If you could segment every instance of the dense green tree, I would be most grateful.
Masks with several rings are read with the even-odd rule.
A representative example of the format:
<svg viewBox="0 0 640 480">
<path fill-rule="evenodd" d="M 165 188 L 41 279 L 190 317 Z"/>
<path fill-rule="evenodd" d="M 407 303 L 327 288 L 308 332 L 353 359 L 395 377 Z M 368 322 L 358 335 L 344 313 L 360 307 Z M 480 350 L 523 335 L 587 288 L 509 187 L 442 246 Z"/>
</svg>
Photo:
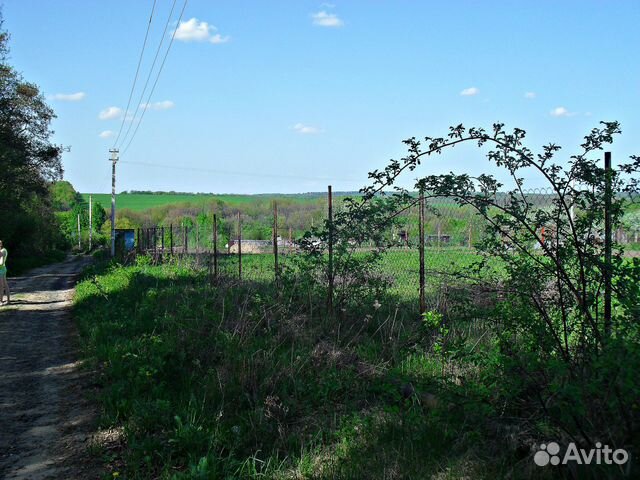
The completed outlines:
<svg viewBox="0 0 640 480">
<path fill-rule="evenodd" d="M 25 80 L 21 74 L 8 64 L 8 33 L 2 30 L 2 20 L 0 16 L 0 206 L 0 236 L 7 247 L 13 251 L 13 259 L 19 263 L 21 258 L 36 258 L 59 246 L 60 237 L 50 201 L 49 183 L 62 177 L 61 149 L 51 142 L 52 131 L 50 127 L 54 114 L 36 85 Z"/>
<path fill-rule="evenodd" d="M 81 195 L 76 191 L 70 182 L 63 180 L 51 183 L 50 188 L 51 199 L 53 208 L 57 211 L 70 211 L 75 205 L 83 202 Z"/>
<path fill-rule="evenodd" d="M 106 211 L 98 201 L 93 206 L 92 218 L 92 222 L 94 231 L 99 231 L 107 220 L 108 215 Z"/>
</svg>

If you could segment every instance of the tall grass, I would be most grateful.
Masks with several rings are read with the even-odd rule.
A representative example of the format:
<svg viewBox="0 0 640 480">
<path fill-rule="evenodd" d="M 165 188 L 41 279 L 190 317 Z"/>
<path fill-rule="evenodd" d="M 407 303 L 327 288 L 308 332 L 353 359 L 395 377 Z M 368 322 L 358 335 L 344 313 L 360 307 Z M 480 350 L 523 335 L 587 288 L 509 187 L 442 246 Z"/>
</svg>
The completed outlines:
<svg viewBox="0 0 640 480">
<path fill-rule="evenodd" d="M 232 278 L 210 285 L 206 271 L 198 271 L 185 262 L 155 267 L 142 262 L 134 267 L 107 267 L 89 272 L 77 290 L 75 309 L 85 355 L 98 367 L 103 427 L 121 427 L 125 447 L 120 453 L 126 467 L 116 473 L 134 479 L 158 478 L 389 479 L 412 478 L 501 478 L 508 469 L 508 457 L 491 458 L 493 448 L 481 448 L 476 440 L 480 432 L 474 421 L 488 406 L 470 408 L 452 398 L 440 380 L 446 361 L 444 356 L 428 355 L 435 333 L 416 316 L 398 316 L 403 298 L 392 295 L 357 311 L 341 312 L 338 319 L 315 310 L 285 289 L 275 290 L 273 282 L 256 280 L 239 283 Z M 450 368 L 451 378 L 461 373 Z M 479 375 L 470 369 L 465 376 Z"/>
</svg>

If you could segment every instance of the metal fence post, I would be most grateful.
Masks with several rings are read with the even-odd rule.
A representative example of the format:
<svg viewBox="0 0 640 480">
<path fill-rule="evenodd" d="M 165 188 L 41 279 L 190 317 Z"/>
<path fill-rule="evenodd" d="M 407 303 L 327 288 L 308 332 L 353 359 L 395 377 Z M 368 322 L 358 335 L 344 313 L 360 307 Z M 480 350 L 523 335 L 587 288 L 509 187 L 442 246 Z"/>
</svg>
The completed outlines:
<svg viewBox="0 0 640 480">
<path fill-rule="evenodd" d="M 217 236 L 218 231 L 217 230 L 217 216 L 215 213 L 213 216 L 213 251 L 214 259 L 213 257 L 214 273 L 214 278 L 217 278 L 218 274 L 218 254 L 217 245 L 218 241 Z"/>
<path fill-rule="evenodd" d="M 426 311 L 425 296 L 425 233 L 424 229 L 425 217 L 425 202 L 424 191 L 422 188 L 419 193 L 420 196 L 419 201 L 419 276 L 419 290 L 420 314 L 422 314 Z"/>
<path fill-rule="evenodd" d="M 604 319 L 605 337 L 611 336 L 612 318 L 612 314 L 611 299 L 612 295 L 611 276 L 612 254 L 612 223 L 611 212 L 612 190 L 612 181 L 611 152 L 605 152 L 605 184 L 604 213 L 605 230 L 604 247 L 605 266 L 604 273 Z"/>
<path fill-rule="evenodd" d="M 169 237 L 170 243 L 170 252 L 172 256 L 173 254 L 173 226 L 174 225 L 170 224 L 170 239 Z"/>
<path fill-rule="evenodd" d="M 165 244 L 165 228 L 163 225 L 161 228 L 161 251 L 164 256 Z"/>
<path fill-rule="evenodd" d="M 330 315 L 333 311 L 333 299 L 334 283 L 333 260 L 333 217 L 332 194 L 332 187 L 330 184 L 328 187 L 328 257 L 328 287 L 327 308 Z"/>
<path fill-rule="evenodd" d="M 275 278 L 276 284 L 279 276 L 278 257 L 278 216 L 277 203 L 274 199 L 273 206 L 273 242 L 274 264 L 274 268 Z"/>
<path fill-rule="evenodd" d="M 183 225 L 183 252 L 186 253 L 188 252 L 188 240 L 187 227 Z"/>
<path fill-rule="evenodd" d="M 239 279 L 242 279 L 242 253 L 241 248 L 242 238 L 242 234 L 241 215 L 239 210 L 237 213 L 237 226 L 238 232 L 237 230 L 238 252 L 238 271 Z"/>
</svg>

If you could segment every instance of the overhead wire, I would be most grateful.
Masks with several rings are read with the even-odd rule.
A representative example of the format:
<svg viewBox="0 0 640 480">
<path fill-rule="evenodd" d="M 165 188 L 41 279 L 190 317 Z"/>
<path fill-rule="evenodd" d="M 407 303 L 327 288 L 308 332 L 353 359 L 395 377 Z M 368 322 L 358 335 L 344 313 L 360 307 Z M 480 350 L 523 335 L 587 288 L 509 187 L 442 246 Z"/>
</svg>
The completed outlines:
<svg viewBox="0 0 640 480">
<path fill-rule="evenodd" d="M 130 119 L 128 127 L 122 140 L 119 146 L 120 150 L 123 144 L 125 143 L 131 130 L 132 126 L 136 119 L 138 114 L 138 111 L 144 98 L 150 80 L 154 72 L 155 67 L 164 43 L 177 1 L 178 0 L 173 0 L 170 12 L 168 16 L 158 45 L 150 68 L 145 81 L 144 86 L 140 94 L 137 102 L 138 104 L 138 108 L 136 108 L 132 118 Z M 122 120 L 127 121 L 127 117 Z"/>
<path fill-rule="evenodd" d="M 165 168 L 179 170 L 198 171 L 223 175 L 244 176 L 262 178 L 275 178 L 314 181 L 333 181 L 356 182 L 359 180 L 353 179 L 340 179 L 325 177 L 312 177 L 281 174 L 257 173 L 213 169 L 199 167 L 179 166 L 177 165 L 161 164 L 146 162 L 122 160 L 120 163 L 160 168 Z"/>
<path fill-rule="evenodd" d="M 156 6 L 157 0 L 154 0 L 153 3 L 150 16 L 138 62 L 136 69 L 134 78 L 130 92 L 122 122 L 116 138 L 113 145 L 114 149 L 120 137 L 127 117 L 131 101 L 135 88 L 137 81 L 149 34 Z"/>
<path fill-rule="evenodd" d="M 120 144 L 120 148 L 124 145 L 134 122 L 136 126 L 127 144 L 121 153 L 122 156 L 127 152 L 137 133 L 146 112 L 150 107 L 150 101 L 154 92 L 174 41 L 177 29 L 173 32 L 152 86 L 146 102 L 142 102 L 164 43 L 177 1 L 173 0 L 171 9 L 165 25 L 162 37 L 157 49 L 142 92 L 139 97 L 139 101 L 141 113 L 136 124 L 137 110 L 130 122 Z M 324 177 L 314 177 L 265 173 L 261 174 L 245 172 L 210 169 L 198 167 L 190 167 L 142 162 L 121 160 L 120 163 L 153 167 L 206 172 L 227 175 L 247 176 L 261 178 L 281 178 L 311 181 L 338 181 L 353 182 L 358 180 L 350 179 L 339 179 Z M 122 124 L 114 145 L 118 143 L 127 117 L 139 71 L 146 43 L 157 0 L 154 0 L 151 14 L 141 53 Z M 177 23 L 178 27 L 189 0 L 184 1 Z"/>
<path fill-rule="evenodd" d="M 159 68 L 154 82 L 147 98 L 147 100 L 141 110 L 141 114 L 132 135 L 122 153 L 124 155 L 129 148 L 135 137 L 146 112 L 150 107 L 150 101 L 158 82 L 169 53 L 173 44 L 177 30 L 179 26 L 189 0 L 184 0 L 184 2 L 176 25 L 178 26 L 173 32 L 169 43 Z M 176 0 L 174 0 L 172 6 L 171 12 L 166 24 L 164 33 L 153 63 L 155 65 L 156 60 L 168 28 L 170 19 L 172 15 L 175 6 Z M 153 71 L 153 65 L 151 70 L 141 96 L 141 101 Z M 130 125 L 130 126 L 134 124 L 135 116 Z M 122 142 L 123 146 L 127 136 Z"/>
</svg>

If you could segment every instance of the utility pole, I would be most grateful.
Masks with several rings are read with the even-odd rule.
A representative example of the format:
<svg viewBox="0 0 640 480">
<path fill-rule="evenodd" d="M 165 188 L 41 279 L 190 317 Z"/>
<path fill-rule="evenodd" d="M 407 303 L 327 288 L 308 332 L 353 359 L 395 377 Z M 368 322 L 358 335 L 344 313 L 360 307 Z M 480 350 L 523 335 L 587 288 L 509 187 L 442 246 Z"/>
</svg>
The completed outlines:
<svg viewBox="0 0 640 480">
<path fill-rule="evenodd" d="M 113 258 L 115 255 L 115 217 L 116 201 L 115 197 L 116 193 L 116 164 L 119 159 L 119 149 L 110 149 L 111 157 L 110 161 L 112 162 L 112 187 L 111 210 L 111 257 Z"/>
<path fill-rule="evenodd" d="M 89 251 L 93 250 L 92 249 L 92 195 L 90 195 L 89 198 Z"/>
</svg>

